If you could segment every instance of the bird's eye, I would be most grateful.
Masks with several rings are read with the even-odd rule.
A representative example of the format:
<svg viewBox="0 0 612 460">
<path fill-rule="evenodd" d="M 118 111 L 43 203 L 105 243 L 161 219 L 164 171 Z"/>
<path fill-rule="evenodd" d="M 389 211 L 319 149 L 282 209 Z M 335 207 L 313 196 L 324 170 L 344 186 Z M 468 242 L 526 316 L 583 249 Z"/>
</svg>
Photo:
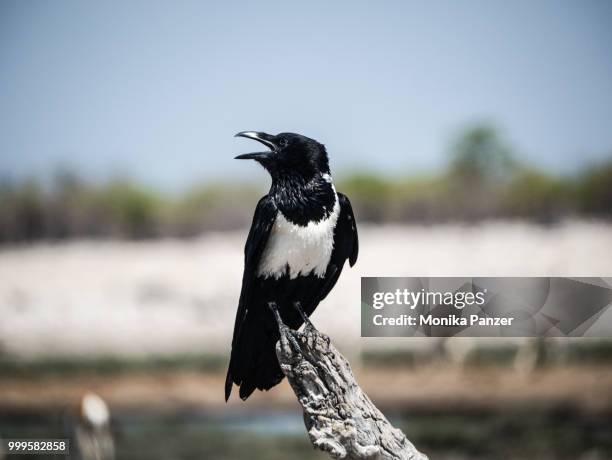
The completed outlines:
<svg viewBox="0 0 612 460">
<path fill-rule="evenodd" d="M 287 139 L 283 138 L 281 138 L 279 142 L 279 144 L 281 147 L 285 147 L 289 144 L 288 143 Z"/>
</svg>

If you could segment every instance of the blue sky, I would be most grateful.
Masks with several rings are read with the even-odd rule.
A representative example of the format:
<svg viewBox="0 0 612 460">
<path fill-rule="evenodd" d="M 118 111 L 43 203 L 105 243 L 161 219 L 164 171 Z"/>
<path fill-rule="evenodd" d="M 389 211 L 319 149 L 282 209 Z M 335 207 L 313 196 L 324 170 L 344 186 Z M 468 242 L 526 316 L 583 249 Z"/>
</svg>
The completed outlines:
<svg viewBox="0 0 612 460">
<path fill-rule="evenodd" d="M 231 159 L 253 148 L 251 141 L 231 137 L 241 130 L 294 131 L 316 138 L 328 146 L 334 171 L 368 169 L 390 173 L 432 171 L 444 165 L 450 140 L 467 124 L 488 120 L 495 122 L 526 160 L 554 171 L 568 173 L 612 154 L 612 1 L 428 2 L 323 2 L 158 2 L 150 1 L 108 2 L 3 0 L 0 4 L 0 176 L 47 175 L 59 166 L 69 166 L 95 179 L 125 173 L 157 186 L 178 190 L 199 179 L 262 180 L 266 175 L 253 165 Z"/>
</svg>

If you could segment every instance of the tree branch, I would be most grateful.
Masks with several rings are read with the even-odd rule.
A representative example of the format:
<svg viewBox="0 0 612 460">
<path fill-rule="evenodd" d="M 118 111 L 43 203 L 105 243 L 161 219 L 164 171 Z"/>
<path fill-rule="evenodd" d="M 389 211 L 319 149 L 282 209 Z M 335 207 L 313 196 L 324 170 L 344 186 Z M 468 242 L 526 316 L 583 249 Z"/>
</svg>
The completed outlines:
<svg viewBox="0 0 612 460">
<path fill-rule="evenodd" d="M 393 427 L 362 390 L 356 382 L 348 362 L 331 343 L 329 337 L 307 324 L 302 332 L 292 330 L 282 324 L 280 328 L 281 338 L 276 347 L 277 356 L 282 369 L 293 389 L 304 411 L 304 421 L 311 441 L 315 447 L 327 452 L 334 458 L 353 460 L 369 459 L 394 460 L 427 460 L 426 456 L 418 451 L 400 430 Z"/>
</svg>

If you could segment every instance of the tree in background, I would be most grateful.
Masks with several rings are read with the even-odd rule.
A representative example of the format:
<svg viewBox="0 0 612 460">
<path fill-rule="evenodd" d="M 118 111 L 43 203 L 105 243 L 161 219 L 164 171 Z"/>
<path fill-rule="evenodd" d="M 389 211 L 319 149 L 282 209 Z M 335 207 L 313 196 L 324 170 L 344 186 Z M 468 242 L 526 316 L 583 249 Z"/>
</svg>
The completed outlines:
<svg viewBox="0 0 612 460">
<path fill-rule="evenodd" d="M 590 168 L 580 177 L 578 188 L 578 199 L 581 212 L 603 218 L 612 218 L 612 159 L 601 164 Z"/>
<path fill-rule="evenodd" d="M 496 130 L 491 125 L 477 125 L 468 129 L 459 137 L 451 151 L 451 158 L 447 175 L 449 192 L 447 197 L 451 204 L 451 212 L 453 217 L 465 220 L 471 220 L 489 217 L 497 217 L 500 213 L 499 202 L 508 185 L 515 177 L 520 167 L 512 149 Z"/>
</svg>

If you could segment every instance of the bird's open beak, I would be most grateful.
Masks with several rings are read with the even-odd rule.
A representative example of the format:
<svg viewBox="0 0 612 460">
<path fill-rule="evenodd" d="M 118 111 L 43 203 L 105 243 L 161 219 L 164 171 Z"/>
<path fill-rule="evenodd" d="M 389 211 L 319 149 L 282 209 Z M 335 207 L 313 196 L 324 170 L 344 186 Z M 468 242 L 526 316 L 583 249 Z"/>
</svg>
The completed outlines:
<svg viewBox="0 0 612 460">
<path fill-rule="evenodd" d="M 244 131 L 236 134 L 235 137 L 243 137 L 255 140 L 265 145 L 271 149 L 271 151 L 250 153 L 239 155 L 234 158 L 236 159 L 248 159 L 263 160 L 269 158 L 271 154 L 276 148 L 274 141 L 274 136 L 262 132 Z"/>
</svg>

